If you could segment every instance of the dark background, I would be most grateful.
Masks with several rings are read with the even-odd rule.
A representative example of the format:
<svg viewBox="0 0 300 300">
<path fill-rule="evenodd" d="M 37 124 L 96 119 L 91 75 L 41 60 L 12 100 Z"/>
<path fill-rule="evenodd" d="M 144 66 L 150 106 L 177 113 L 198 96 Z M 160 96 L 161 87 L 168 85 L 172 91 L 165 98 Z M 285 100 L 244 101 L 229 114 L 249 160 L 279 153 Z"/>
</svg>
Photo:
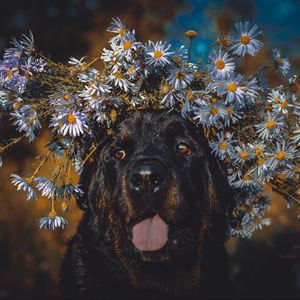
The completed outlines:
<svg viewBox="0 0 300 300">
<path fill-rule="evenodd" d="M 227 34 L 233 27 L 234 21 L 249 20 L 257 24 L 264 33 L 263 38 L 265 45 L 255 59 L 248 59 L 245 72 L 251 74 L 260 64 L 265 63 L 272 47 L 280 47 L 284 57 L 289 56 L 295 74 L 300 74 L 300 1 L 295 0 L 277 1 L 273 0 L 255 1 L 222 0 L 218 1 L 190 0 L 181 1 L 177 0 L 120 0 L 101 1 L 97 0 L 33 0 L 29 1 L 13 0 L 0 0 L 0 52 L 9 45 L 9 38 L 32 31 L 35 37 L 37 48 L 56 61 L 65 63 L 71 55 L 78 58 L 83 56 L 98 57 L 110 36 L 105 30 L 114 16 L 119 16 L 128 27 L 136 29 L 137 37 L 144 42 L 150 39 L 168 39 L 175 46 L 185 41 L 184 32 L 189 29 L 196 30 L 199 34 L 193 49 L 193 61 L 206 60 L 209 45 L 215 40 L 218 34 Z M 9 178 L 10 172 L 25 176 L 30 173 L 32 162 L 36 154 L 43 151 L 49 132 L 43 132 L 35 146 L 22 143 L 9 153 L 4 155 L 4 165 L 0 170 L 0 298 L 52 298 L 58 296 L 57 284 L 60 266 L 67 242 L 74 232 L 81 214 L 74 203 L 65 217 L 71 222 L 65 231 L 40 231 L 35 223 L 36 219 L 46 214 L 49 208 L 49 200 L 41 198 L 35 202 L 27 203 L 23 194 L 18 192 L 11 186 Z M 300 298 L 300 244 L 299 209 L 293 208 L 287 211 L 285 200 L 274 194 L 274 203 L 269 214 L 273 222 L 271 226 L 254 234 L 253 238 L 249 240 L 230 239 L 226 245 L 230 258 L 231 276 L 236 288 L 243 297 L 288 298 Z M 10 133 L 10 128 L 0 123 L 0 138 Z M 274 76 L 274 82 L 279 78 Z M 46 175 L 48 170 L 42 170 Z"/>
</svg>

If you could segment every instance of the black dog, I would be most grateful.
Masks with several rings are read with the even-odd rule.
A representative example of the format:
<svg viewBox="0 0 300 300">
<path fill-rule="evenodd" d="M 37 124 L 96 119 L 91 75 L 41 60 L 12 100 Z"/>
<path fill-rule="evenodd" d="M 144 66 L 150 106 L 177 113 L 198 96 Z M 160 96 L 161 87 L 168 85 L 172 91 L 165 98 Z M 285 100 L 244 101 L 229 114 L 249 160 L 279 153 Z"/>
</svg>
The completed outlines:
<svg viewBox="0 0 300 300">
<path fill-rule="evenodd" d="M 218 297 L 222 296 L 227 286 L 227 262 L 224 244 L 226 237 L 226 214 L 232 198 L 222 166 L 211 154 L 202 130 L 183 118 L 179 114 L 160 111 L 141 110 L 129 113 L 116 127 L 112 136 L 108 136 L 95 158 L 93 165 L 86 167 L 81 177 L 81 182 L 85 190 L 85 197 L 77 202 L 86 211 L 76 234 L 70 242 L 62 268 L 61 279 L 62 297 L 83 298 L 131 298 Z"/>
</svg>

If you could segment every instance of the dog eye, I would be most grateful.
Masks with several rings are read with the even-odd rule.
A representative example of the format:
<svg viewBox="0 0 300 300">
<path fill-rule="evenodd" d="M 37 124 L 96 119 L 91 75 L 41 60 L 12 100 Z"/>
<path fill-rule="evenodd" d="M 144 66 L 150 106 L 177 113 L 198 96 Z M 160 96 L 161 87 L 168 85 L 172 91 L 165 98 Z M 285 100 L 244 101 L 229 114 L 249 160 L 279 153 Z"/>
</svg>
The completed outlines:
<svg viewBox="0 0 300 300">
<path fill-rule="evenodd" d="M 192 151 L 189 145 L 188 145 L 184 143 L 179 143 L 177 146 L 177 151 L 181 154 L 185 156 L 189 156 L 192 152 Z"/>
<path fill-rule="evenodd" d="M 118 160 L 121 160 L 125 158 L 126 154 L 125 150 L 118 150 L 114 153 L 114 157 Z"/>
</svg>

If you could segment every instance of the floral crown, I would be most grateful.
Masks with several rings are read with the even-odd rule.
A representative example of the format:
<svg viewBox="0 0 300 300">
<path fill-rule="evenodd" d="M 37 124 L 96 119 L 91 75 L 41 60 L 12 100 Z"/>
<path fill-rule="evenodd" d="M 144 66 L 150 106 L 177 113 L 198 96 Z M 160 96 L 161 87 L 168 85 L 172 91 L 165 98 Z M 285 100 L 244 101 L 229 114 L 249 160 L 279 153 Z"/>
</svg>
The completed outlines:
<svg viewBox="0 0 300 300">
<path fill-rule="evenodd" d="M 254 230 L 270 223 L 264 216 L 271 203 L 263 188 L 266 182 L 276 191 L 284 195 L 290 207 L 293 202 L 299 204 L 300 151 L 300 103 L 296 96 L 297 89 L 296 76 L 285 79 L 291 65 L 286 58 L 282 58 L 278 49 L 272 51 L 272 58 L 269 65 L 259 67 L 255 75 L 248 77 L 235 72 L 242 65 L 244 56 L 256 56 L 263 44 L 257 37 L 262 34 L 255 25 L 251 28 L 249 22 L 235 24 L 235 34 L 218 38 L 213 45 L 207 64 L 197 64 L 190 62 L 192 40 L 198 35 L 194 30 L 185 32 L 190 47 L 181 46 L 175 50 L 165 41 L 137 42 L 134 31 L 129 30 L 117 17 L 106 30 L 115 34 L 109 41 L 109 49 L 104 48 L 101 57 L 104 67 L 99 71 L 92 66 L 98 59 L 88 62 L 83 57 L 79 60 L 71 57 L 68 65 L 58 64 L 36 51 L 32 34 L 12 41 L 12 47 L 5 50 L 0 66 L 0 117 L 8 116 L 19 136 L 0 144 L 0 165 L 2 165 L 1 155 L 25 137 L 34 142 L 42 125 L 51 129 L 53 134 L 47 146 L 48 154 L 37 157 L 39 163 L 32 175 L 25 178 L 12 174 L 12 183 L 27 194 L 27 200 L 36 199 L 38 191 L 52 203 L 49 215 L 38 220 L 39 227 L 47 229 L 63 228 L 68 222 L 57 211 L 66 211 L 72 198 L 81 197 L 83 193 L 80 186 L 71 183 L 70 172 L 73 167 L 79 175 L 85 164 L 99 146 L 99 132 L 104 136 L 113 134 L 112 125 L 124 111 L 150 108 L 176 110 L 185 118 L 203 128 L 213 154 L 224 162 L 227 169 L 229 184 L 236 190 L 234 207 L 228 215 L 228 235 L 250 237 Z M 38 176 L 41 166 L 53 160 L 59 162 L 50 178 Z M 278 72 L 282 84 L 271 88 L 266 75 L 268 69 Z"/>
</svg>

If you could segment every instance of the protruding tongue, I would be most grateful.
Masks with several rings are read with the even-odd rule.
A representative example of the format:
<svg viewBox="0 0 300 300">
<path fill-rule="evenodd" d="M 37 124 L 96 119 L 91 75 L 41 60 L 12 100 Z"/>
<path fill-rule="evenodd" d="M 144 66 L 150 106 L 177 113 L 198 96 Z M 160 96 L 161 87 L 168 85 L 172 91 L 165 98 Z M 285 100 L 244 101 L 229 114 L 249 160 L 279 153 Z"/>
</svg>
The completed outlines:
<svg viewBox="0 0 300 300">
<path fill-rule="evenodd" d="M 143 251 L 156 251 L 162 248 L 166 243 L 168 239 L 168 225 L 161 219 L 159 215 L 155 215 L 154 217 L 146 219 L 137 224 L 133 228 L 133 237 L 132 241 L 134 245 L 138 250 Z"/>
</svg>

